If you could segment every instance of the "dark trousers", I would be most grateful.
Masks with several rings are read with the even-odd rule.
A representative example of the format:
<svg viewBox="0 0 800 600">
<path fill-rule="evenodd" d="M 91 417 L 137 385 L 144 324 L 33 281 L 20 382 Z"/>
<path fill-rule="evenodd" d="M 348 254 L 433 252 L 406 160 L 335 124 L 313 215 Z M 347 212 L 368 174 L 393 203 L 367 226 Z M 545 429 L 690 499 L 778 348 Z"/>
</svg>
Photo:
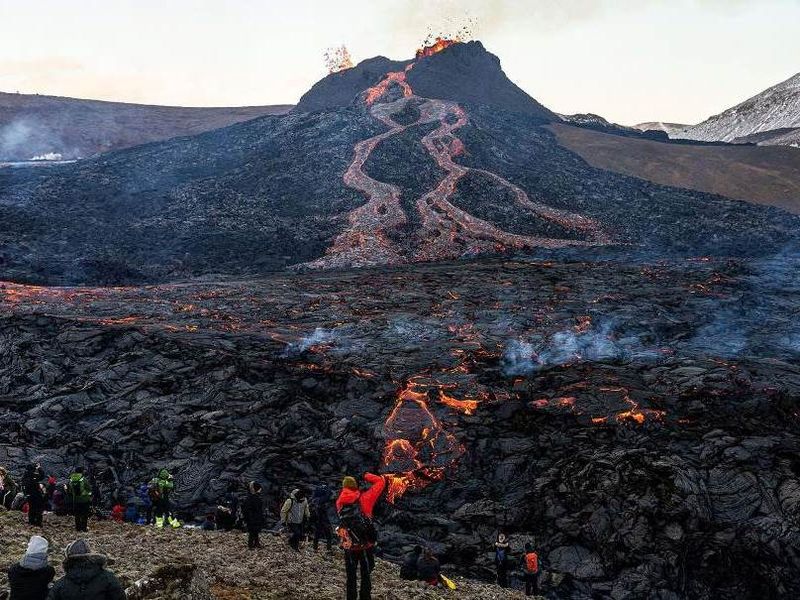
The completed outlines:
<svg viewBox="0 0 800 600">
<path fill-rule="evenodd" d="M 28 521 L 30 525 L 42 527 L 43 522 L 43 514 L 45 506 L 45 500 L 42 496 L 38 498 L 34 497 L 30 497 L 28 505 L 29 503 Z"/>
<path fill-rule="evenodd" d="M 83 532 L 88 531 L 88 519 L 91 507 L 88 502 L 82 502 L 80 503 L 75 503 L 73 509 L 76 531 Z"/>
<path fill-rule="evenodd" d="M 361 550 L 345 550 L 345 564 L 347 581 L 346 588 L 346 596 L 347 600 L 371 600 L 371 573 L 374 563 L 374 559 L 371 551 Z M 358 570 L 360 566 L 361 574 L 360 587 L 358 584 Z"/>
<path fill-rule="evenodd" d="M 499 587 L 504 588 L 508 588 L 508 567 L 505 565 L 497 565 L 497 583 Z"/>
<path fill-rule="evenodd" d="M 301 542 L 303 538 L 304 534 L 304 527 L 302 523 L 289 523 L 287 526 L 289 530 L 290 534 L 289 540 L 289 544 L 292 549 L 299 551 Z"/>
<path fill-rule="evenodd" d="M 153 505 L 151 504 L 146 506 L 145 507 L 145 525 L 149 525 L 154 522 L 153 519 Z"/>
<path fill-rule="evenodd" d="M 260 528 L 258 527 L 248 527 L 248 548 L 253 549 L 261 547 L 259 538 Z"/>
<path fill-rule="evenodd" d="M 525 592 L 526 596 L 530 596 L 538 594 L 538 576 L 535 574 L 524 574 L 525 588 Z"/>
<path fill-rule="evenodd" d="M 162 518 L 166 519 L 170 516 L 171 508 L 169 499 L 162 498 L 157 501 L 154 505 L 154 513 L 157 518 Z"/>
<path fill-rule="evenodd" d="M 318 521 L 315 525 L 313 547 L 315 551 L 318 549 L 319 539 L 325 539 L 328 552 L 332 550 L 332 543 L 333 537 L 330 522 L 322 522 Z"/>
</svg>

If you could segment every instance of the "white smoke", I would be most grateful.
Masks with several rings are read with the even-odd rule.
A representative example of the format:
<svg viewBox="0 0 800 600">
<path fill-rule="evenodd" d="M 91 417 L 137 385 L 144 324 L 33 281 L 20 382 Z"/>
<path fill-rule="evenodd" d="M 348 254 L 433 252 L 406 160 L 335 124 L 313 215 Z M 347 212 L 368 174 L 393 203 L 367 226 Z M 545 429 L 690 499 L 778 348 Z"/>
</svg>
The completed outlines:
<svg viewBox="0 0 800 600">
<path fill-rule="evenodd" d="M 0 127 L 0 158 L 8 158 L 15 159 L 20 157 L 20 152 L 24 153 L 25 147 L 34 136 L 35 129 L 31 123 L 25 120 L 17 120 Z"/>
<path fill-rule="evenodd" d="M 39 155 L 33 156 L 28 160 L 35 161 L 60 161 L 64 158 L 61 153 L 49 152 Z"/>
<path fill-rule="evenodd" d="M 544 367 L 579 362 L 594 362 L 614 360 L 653 360 L 662 357 L 656 349 L 646 348 L 637 336 L 620 337 L 615 334 L 613 323 L 607 322 L 596 328 L 583 332 L 577 332 L 571 329 L 564 330 L 554 333 L 550 338 L 532 342 L 520 340 L 512 340 L 507 343 L 501 360 L 504 372 L 508 376 L 527 375 Z"/>
<path fill-rule="evenodd" d="M 284 351 L 284 356 L 292 356 L 301 354 L 307 351 L 312 347 L 325 344 L 331 345 L 337 340 L 339 336 L 335 331 L 319 327 L 310 334 L 301 338 L 296 342 L 289 344 Z"/>
</svg>

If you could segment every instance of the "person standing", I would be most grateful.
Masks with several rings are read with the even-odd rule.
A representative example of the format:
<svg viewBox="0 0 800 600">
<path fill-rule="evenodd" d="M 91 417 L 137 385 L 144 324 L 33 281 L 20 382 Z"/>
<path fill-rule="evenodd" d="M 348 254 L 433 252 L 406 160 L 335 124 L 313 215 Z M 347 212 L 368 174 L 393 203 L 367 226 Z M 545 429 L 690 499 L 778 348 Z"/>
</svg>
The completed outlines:
<svg viewBox="0 0 800 600">
<path fill-rule="evenodd" d="M 84 475 L 84 468 L 80 465 L 70 476 L 68 484 L 68 491 L 75 520 L 76 531 L 80 532 L 84 532 L 88 531 L 88 518 L 90 513 L 92 501 L 92 493 L 89 484 Z"/>
<path fill-rule="evenodd" d="M 280 518 L 281 522 L 288 530 L 290 535 L 289 540 L 289 544 L 292 549 L 296 551 L 300 551 L 300 544 L 304 536 L 306 523 L 310 517 L 310 511 L 308 501 L 303 490 L 298 488 L 292 491 L 289 497 L 284 503 L 281 509 Z"/>
<path fill-rule="evenodd" d="M 537 551 L 535 552 L 531 543 L 525 543 L 525 551 L 522 557 L 522 569 L 524 577 L 525 587 L 525 592 L 526 596 L 538 595 L 538 583 L 539 563 Z"/>
<path fill-rule="evenodd" d="M 4 467 L 0 466 L 0 507 L 4 507 L 10 510 L 11 504 L 17 493 L 17 486 L 13 478 Z"/>
<path fill-rule="evenodd" d="M 500 533 L 495 544 L 495 563 L 497 575 L 497 584 L 502 588 L 509 588 L 508 578 L 509 558 L 509 545 L 507 537 L 504 533 Z"/>
<path fill-rule="evenodd" d="M 45 507 L 45 494 L 42 486 L 45 476 L 40 464 L 36 463 L 28 466 L 22 480 L 23 490 L 26 496 L 28 503 L 28 521 L 30 525 L 41 527 L 43 520 L 43 515 Z"/>
<path fill-rule="evenodd" d="M 48 587 L 55 575 L 55 569 L 48 564 L 48 543 L 46 539 L 40 536 L 31 536 L 26 552 L 22 559 L 8 570 L 8 579 L 10 590 L 10 600 L 46 600 L 48 593 Z"/>
<path fill-rule="evenodd" d="M 311 502 L 311 512 L 314 525 L 314 533 L 313 546 L 315 553 L 318 549 L 319 540 L 325 538 L 328 553 L 332 551 L 332 531 L 329 513 L 329 509 L 334 495 L 326 483 L 315 488 Z"/>
<path fill-rule="evenodd" d="M 167 469 L 161 469 L 158 473 L 155 483 L 157 491 L 157 498 L 154 504 L 155 523 L 157 528 L 164 528 L 165 521 L 174 528 L 180 527 L 178 520 L 173 518 L 171 511 L 171 497 L 174 490 L 174 485 L 173 476 L 169 473 Z"/>
<path fill-rule="evenodd" d="M 248 492 L 245 500 L 242 506 L 242 513 L 246 526 L 248 534 L 248 548 L 252 550 L 261 547 L 259 537 L 260 532 L 265 523 L 263 499 L 261 495 L 262 487 L 258 482 L 251 481 L 248 486 Z"/>
<path fill-rule="evenodd" d="M 375 505 L 385 489 L 386 481 L 383 476 L 367 473 L 363 477 L 370 487 L 362 493 L 355 478 L 349 475 L 343 478 L 342 489 L 336 502 L 336 507 L 340 522 L 337 531 L 344 554 L 346 574 L 346 600 L 371 600 L 371 572 L 374 567 L 374 547 L 377 540 L 377 533 L 372 521 Z M 358 576 L 360 571 L 361 578 L 359 587 Z"/>
<path fill-rule="evenodd" d="M 65 558 L 63 565 L 65 575 L 55 583 L 46 600 L 125 600 L 126 595 L 117 577 L 105 567 L 107 560 L 105 556 L 92 553 L 88 544 L 85 540 L 79 539 L 67 545 L 64 552 Z"/>
<path fill-rule="evenodd" d="M 145 525 L 149 525 L 153 523 L 153 502 L 152 498 L 153 492 L 150 485 L 145 482 L 138 487 L 136 494 L 139 500 Z"/>
</svg>

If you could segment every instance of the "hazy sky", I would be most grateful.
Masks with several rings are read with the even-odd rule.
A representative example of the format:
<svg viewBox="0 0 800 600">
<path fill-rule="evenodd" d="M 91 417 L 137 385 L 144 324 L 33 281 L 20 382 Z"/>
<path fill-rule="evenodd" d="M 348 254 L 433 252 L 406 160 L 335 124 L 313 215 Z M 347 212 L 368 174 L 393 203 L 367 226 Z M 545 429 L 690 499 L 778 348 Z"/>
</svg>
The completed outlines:
<svg viewBox="0 0 800 600">
<path fill-rule="evenodd" d="M 659 120 L 694 123 L 800 71 L 800 0 L 340 0 L 0 0 L 0 90 L 176 105 L 211 106 L 292 103 L 325 72 L 322 59 L 325 48 L 345 43 L 356 61 L 380 54 L 395 58 L 410 58 L 428 31 L 453 31 L 472 18 L 475 37 L 500 58 L 508 77 L 548 107 L 561 113 L 594 112 L 620 123 Z"/>
</svg>

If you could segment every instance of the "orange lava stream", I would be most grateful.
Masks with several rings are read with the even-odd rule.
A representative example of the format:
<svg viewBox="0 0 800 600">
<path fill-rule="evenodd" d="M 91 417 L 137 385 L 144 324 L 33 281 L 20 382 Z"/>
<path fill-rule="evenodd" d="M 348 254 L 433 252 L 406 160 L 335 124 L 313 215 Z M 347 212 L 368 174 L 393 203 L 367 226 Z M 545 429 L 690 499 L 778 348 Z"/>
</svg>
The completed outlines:
<svg viewBox="0 0 800 600">
<path fill-rule="evenodd" d="M 531 200 L 525 191 L 496 174 L 480 169 L 472 169 L 454 162 L 453 158 L 465 152 L 463 142 L 453 134 L 469 122 L 465 111 L 455 102 L 417 97 L 405 77 L 416 63 L 411 62 L 402 71 L 390 72 L 377 84 L 364 92 L 364 101 L 371 115 L 386 125 L 387 131 L 357 143 L 354 148 L 354 157 L 343 177 L 345 185 L 364 194 L 368 201 L 348 215 L 349 227 L 336 238 L 323 257 L 304 265 L 312 268 L 353 267 L 403 263 L 408 259 L 420 261 L 456 258 L 466 253 L 501 252 L 509 249 L 558 248 L 573 246 L 594 246 L 608 243 L 610 239 L 593 220 Z M 446 175 L 435 188 L 417 200 L 416 205 L 422 221 L 421 243 L 406 256 L 390 239 L 389 232 L 396 231 L 408 221 L 400 202 L 400 190 L 397 186 L 373 179 L 364 173 L 363 168 L 370 155 L 380 143 L 412 126 L 437 121 L 440 126 L 422 139 L 423 145 Z M 449 200 L 455 192 L 458 181 L 471 170 L 484 174 L 511 190 L 518 205 L 539 217 L 588 235 L 589 241 L 528 236 L 510 233 L 453 205 Z M 409 101 L 417 103 L 421 115 L 416 122 L 404 125 L 393 120 L 393 116 L 404 109 Z M 455 42 L 437 40 L 417 58 L 440 51 Z M 378 103 L 394 87 L 401 89 L 402 97 L 390 102 Z"/>
<path fill-rule="evenodd" d="M 399 393 L 395 405 L 384 423 L 384 435 L 387 441 L 383 454 L 382 463 L 389 479 L 387 499 L 392 504 L 408 490 L 420 489 L 443 478 L 447 468 L 453 465 L 464 452 L 464 448 L 451 433 L 444 430 L 443 426 L 428 406 L 428 394 L 417 390 L 418 385 L 411 380 Z"/>
</svg>

